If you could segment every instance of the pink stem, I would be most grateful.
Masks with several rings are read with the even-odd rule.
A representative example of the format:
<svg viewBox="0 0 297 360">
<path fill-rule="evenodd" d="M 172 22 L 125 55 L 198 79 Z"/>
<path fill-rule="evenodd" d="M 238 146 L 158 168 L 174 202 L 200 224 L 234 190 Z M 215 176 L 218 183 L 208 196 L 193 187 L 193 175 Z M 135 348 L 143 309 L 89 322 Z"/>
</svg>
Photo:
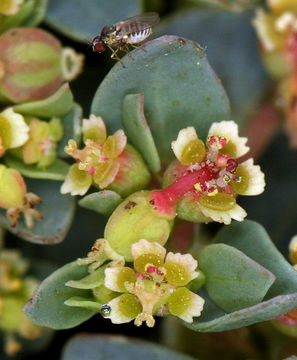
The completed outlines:
<svg viewBox="0 0 297 360">
<path fill-rule="evenodd" d="M 198 183 L 205 183 L 213 178 L 212 168 L 206 166 L 198 170 L 191 172 L 175 181 L 175 182 L 163 190 L 157 190 L 152 192 L 149 199 L 155 210 L 161 214 L 171 218 L 175 218 L 175 207 L 177 203 L 183 195 L 190 191 L 194 190 L 194 185 Z"/>
</svg>

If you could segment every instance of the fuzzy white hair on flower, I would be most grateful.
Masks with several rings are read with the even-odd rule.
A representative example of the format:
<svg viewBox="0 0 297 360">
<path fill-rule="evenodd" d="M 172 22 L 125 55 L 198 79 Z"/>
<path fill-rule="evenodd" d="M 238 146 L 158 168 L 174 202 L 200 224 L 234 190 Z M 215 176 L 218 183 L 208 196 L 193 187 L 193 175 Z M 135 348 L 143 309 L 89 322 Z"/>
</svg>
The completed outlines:
<svg viewBox="0 0 297 360">
<path fill-rule="evenodd" d="M 140 256 L 146 254 L 154 254 L 163 259 L 164 260 L 166 253 L 166 249 L 158 243 L 156 242 L 150 242 L 145 239 L 141 239 L 136 243 L 132 244 L 131 249 L 132 256 L 134 260 L 138 258 Z"/>
<path fill-rule="evenodd" d="M 25 143 L 26 143 L 29 138 L 29 127 L 26 123 L 23 116 L 22 115 L 17 113 L 11 108 L 7 108 L 7 109 L 1 112 L 0 116 L 5 118 L 8 123 L 10 127 L 11 137 L 10 142 L 8 146 L 8 148 L 16 148 L 23 145 Z"/>
<path fill-rule="evenodd" d="M 223 223 L 226 225 L 230 224 L 232 219 L 239 221 L 243 221 L 247 214 L 245 210 L 237 204 L 234 205 L 234 207 L 228 210 L 224 210 L 220 211 L 220 210 L 209 209 L 209 208 L 204 206 L 199 203 L 199 205 L 200 209 L 204 216 L 205 216 L 212 219 L 212 220 L 216 222 Z"/>
<path fill-rule="evenodd" d="M 177 159 L 180 161 L 185 148 L 186 148 L 188 144 L 194 140 L 198 139 L 198 137 L 196 131 L 194 127 L 188 127 L 179 131 L 177 139 L 171 143 L 171 146 L 174 153 Z"/>
<path fill-rule="evenodd" d="M 262 194 L 265 188 L 265 176 L 261 169 L 259 165 L 254 165 L 254 162 L 252 158 L 249 159 L 241 163 L 240 166 L 242 168 L 247 172 L 248 176 L 248 180 L 247 189 L 243 192 L 239 194 L 243 195 L 248 195 L 250 196 Z"/>
<path fill-rule="evenodd" d="M 70 170 L 63 183 L 60 190 L 61 194 L 65 194 L 69 193 L 73 196 L 78 195 L 82 195 L 86 194 L 92 183 L 92 176 L 86 172 L 78 169 L 78 166 L 79 165 L 75 164 L 71 166 Z M 71 171 L 71 169 L 75 169 L 75 172 L 79 171 L 84 178 L 84 182 L 78 181 L 75 177 L 75 176 Z"/>
<path fill-rule="evenodd" d="M 227 137 L 227 139 L 233 143 L 236 149 L 236 152 L 235 157 L 238 158 L 244 155 L 249 151 L 249 147 L 247 146 L 246 145 L 248 139 L 245 137 L 240 137 L 238 133 L 238 125 L 233 121 L 220 121 L 222 122 L 217 122 L 213 123 L 209 130 L 208 136 L 218 136 Z"/>
</svg>

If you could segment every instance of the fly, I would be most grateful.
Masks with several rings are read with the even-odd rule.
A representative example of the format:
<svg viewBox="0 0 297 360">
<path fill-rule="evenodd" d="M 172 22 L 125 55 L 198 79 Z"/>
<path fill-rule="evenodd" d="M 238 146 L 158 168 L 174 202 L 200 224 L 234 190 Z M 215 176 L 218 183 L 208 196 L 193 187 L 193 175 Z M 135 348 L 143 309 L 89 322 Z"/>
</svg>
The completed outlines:
<svg viewBox="0 0 297 360">
<path fill-rule="evenodd" d="M 93 52 L 101 53 L 105 51 L 107 46 L 112 52 L 111 58 L 117 60 L 121 60 L 117 55 L 118 51 L 122 50 L 128 53 L 129 51 L 129 45 L 136 47 L 148 38 L 152 33 L 152 28 L 158 23 L 160 19 L 158 14 L 154 12 L 150 12 L 138 15 L 137 15 L 120 22 L 114 25 L 108 25 L 103 28 L 100 35 L 96 36 L 91 42 Z"/>
</svg>

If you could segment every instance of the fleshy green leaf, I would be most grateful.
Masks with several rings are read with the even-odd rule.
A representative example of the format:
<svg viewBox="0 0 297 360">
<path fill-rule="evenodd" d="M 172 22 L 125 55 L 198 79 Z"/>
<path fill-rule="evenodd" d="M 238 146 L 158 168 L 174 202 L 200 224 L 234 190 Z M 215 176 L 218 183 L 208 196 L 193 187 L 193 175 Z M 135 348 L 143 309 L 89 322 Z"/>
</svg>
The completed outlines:
<svg viewBox="0 0 297 360">
<path fill-rule="evenodd" d="M 235 248 L 224 244 L 214 244 L 204 248 L 198 258 L 200 267 L 207 279 L 205 286 L 212 300 L 220 307 L 227 312 L 230 312 L 242 309 L 246 307 L 255 305 L 262 301 L 265 295 L 275 280 L 275 276 L 269 271 Z"/>
<path fill-rule="evenodd" d="M 39 168 L 35 165 L 26 165 L 23 161 L 13 157 L 6 155 L 4 159 L 7 166 L 15 169 L 19 171 L 23 175 L 27 177 L 36 179 L 59 180 L 64 180 L 67 174 L 69 169 L 69 165 L 64 161 L 57 158 L 54 163 L 48 167 L 44 169 L 43 168 Z"/>
<path fill-rule="evenodd" d="M 105 360 L 109 359 L 116 360 L 132 360 L 136 359 L 149 360 L 195 360 L 188 356 L 174 352 L 162 346 L 133 338 L 131 339 L 121 336 L 117 336 L 82 334 L 83 335 L 78 335 L 69 341 L 63 351 L 62 360 Z"/>
<path fill-rule="evenodd" d="M 83 42 L 87 39 L 91 39 L 100 33 L 102 29 L 105 25 L 113 24 L 132 16 L 143 12 L 142 0 L 125 0 L 124 2 L 121 0 L 90 0 L 86 1 L 82 0 L 77 0 L 73 2 L 72 0 L 51 0 L 47 14 L 46 19 L 47 24 L 56 30 L 69 37 L 72 39 Z"/>
<path fill-rule="evenodd" d="M 69 83 L 64 83 L 59 90 L 49 97 L 45 99 L 37 101 L 20 104 L 13 106 L 14 111 L 23 115 L 28 115 L 47 118 L 57 116 L 57 117 L 66 115 L 72 109 L 73 105 L 73 96 L 69 87 Z"/>
<path fill-rule="evenodd" d="M 76 326 L 85 321 L 95 314 L 94 310 L 90 310 L 79 308 L 73 308 L 64 304 L 65 301 L 72 297 L 76 296 L 85 298 L 88 294 L 86 290 L 75 289 L 64 285 L 68 280 L 78 280 L 86 276 L 88 273 L 86 266 L 79 266 L 75 261 L 64 266 L 56 271 L 45 280 L 42 283 L 36 291 L 31 299 L 26 306 L 24 310 L 29 319 L 37 325 L 49 327 L 53 329 L 64 329 Z M 91 292 L 89 292 L 90 299 L 91 297 Z"/>
<path fill-rule="evenodd" d="M 36 221 L 34 229 L 28 229 L 22 220 L 19 221 L 16 227 L 11 228 L 8 219 L 7 220 L 5 210 L 0 210 L 0 226 L 19 236 L 19 237 L 34 243 L 45 244 L 55 244 L 61 242 L 66 235 L 71 225 L 73 219 L 75 208 L 75 199 L 69 195 L 60 195 L 60 188 L 61 184 L 59 182 L 34 180 L 26 179 L 28 191 L 35 193 L 43 199 L 42 203 L 35 208 L 43 214 L 43 219 L 39 221 Z"/>
<path fill-rule="evenodd" d="M 68 282 L 67 283 L 67 287 L 68 286 L 80 289 L 93 289 L 100 286 L 104 284 L 104 278 L 105 274 L 104 274 L 106 266 L 101 266 L 100 268 L 93 272 L 88 275 L 82 279 L 77 281 L 72 280 Z"/>
<path fill-rule="evenodd" d="M 174 36 L 164 36 L 147 43 L 130 53 L 131 56 L 126 56 L 114 66 L 99 87 L 93 100 L 91 113 L 102 116 L 109 128 L 109 132 L 113 132 L 122 127 L 121 121 L 122 115 L 122 105 L 125 95 L 133 93 L 143 93 L 145 100 L 144 113 L 153 135 L 162 162 L 167 162 L 174 158 L 170 143 L 175 140 L 180 129 L 189 126 L 195 126 L 200 137 L 205 137 L 211 124 L 215 121 L 219 121 L 229 118 L 229 103 L 223 87 L 208 63 L 205 54 L 197 44 L 189 40 Z"/>
<path fill-rule="evenodd" d="M 65 301 L 64 304 L 68 306 L 75 307 L 80 307 L 84 308 L 98 312 L 101 310 L 102 304 L 99 303 L 82 297 L 76 296 L 74 296 Z"/>
<path fill-rule="evenodd" d="M 101 191 L 90 194 L 79 200 L 78 204 L 83 207 L 97 212 L 103 215 L 108 216 L 109 216 L 122 201 L 122 199 L 120 195 L 113 191 L 108 190 L 104 190 L 102 191 Z"/>
<path fill-rule="evenodd" d="M 270 320 L 297 308 L 297 272 L 282 256 L 271 241 L 264 228 L 260 224 L 247 220 L 241 223 L 235 222 L 228 226 L 223 227 L 216 237 L 217 242 L 224 243 L 238 249 L 273 273 L 277 278 L 266 295 L 263 302 L 247 308 L 227 314 L 217 306 L 214 303 L 203 290 L 199 293 L 206 301 L 202 316 L 196 319 L 191 325 L 185 324 L 192 330 L 205 332 L 210 331 L 215 332 L 229 330 L 246 326 L 259 322 Z"/>
<path fill-rule="evenodd" d="M 230 99 L 232 114 L 231 118 L 244 127 L 254 113 L 255 109 L 259 106 L 263 98 L 269 90 L 270 82 L 262 64 L 260 56 L 255 32 L 251 25 L 252 18 L 255 14 L 251 12 L 240 14 L 221 11 L 215 9 L 191 8 L 176 12 L 164 19 L 160 26 L 156 30 L 158 35 L 169 34 L 176 34 L 199 42 L 201 46 L 206 48 L 207 57 L 210 64 L 221 80 Z"/>
<path fill-rule="evenodd" d="M 139 94 L 131 95 L 133 94 L 125 96 L 123 103 L 123 123 L 125 127 L 126 134 L 137 149 L 139 150 L 153 172 L 159 172 L 161 168 L 161 163 L 157 149 L 151 132 L 148 124 L 145 118 L 144 113 L 144 103 L 145 99 L 143 94 Z"/>
<path fill-rule="evenodd" d="M 80 105 L 74 102 L 74 105 L 70 112 L 61 118 L 62 122 L 64 134 L 61 140 L 58 145 L 58 153 L 60 157 L 65 158 L 70 157 L 65 153 L 64 148 L 68 143 L 69 140 L 72 139 L 76 141 L 79 145 L 81 141 L 82 129 L 81 124 L 83 113 L 82 109 Z"/>
</svg>

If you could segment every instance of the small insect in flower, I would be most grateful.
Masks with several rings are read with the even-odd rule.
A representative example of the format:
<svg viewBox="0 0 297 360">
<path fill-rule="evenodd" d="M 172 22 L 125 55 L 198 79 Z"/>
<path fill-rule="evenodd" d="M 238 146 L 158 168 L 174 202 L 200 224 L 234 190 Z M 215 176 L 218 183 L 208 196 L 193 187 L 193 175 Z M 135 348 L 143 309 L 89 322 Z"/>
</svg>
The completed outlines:
<svg viewBox="0 0 297 360">
<path fill-rule="evenodd" d="M 138 15 L 137 15 L 120 22 L 114 25 L 108 25 L 103 28 L 100 35 L 96 36 L 91 43 L 92 49 L 94 52 L 101 53 L 105 51 L 107 46 L 112 52 L 111 58 L 117 60 L 121 60 L 117 55 L 118 51 L 122 50 L 128 53 L 129 51 L 129 45 L 136 47 L 149 37 L 152 33 L 152 28 L 158 23 L 160 19 L 158 14 L 154 12 L 150 12 Z"/>
</svg>

